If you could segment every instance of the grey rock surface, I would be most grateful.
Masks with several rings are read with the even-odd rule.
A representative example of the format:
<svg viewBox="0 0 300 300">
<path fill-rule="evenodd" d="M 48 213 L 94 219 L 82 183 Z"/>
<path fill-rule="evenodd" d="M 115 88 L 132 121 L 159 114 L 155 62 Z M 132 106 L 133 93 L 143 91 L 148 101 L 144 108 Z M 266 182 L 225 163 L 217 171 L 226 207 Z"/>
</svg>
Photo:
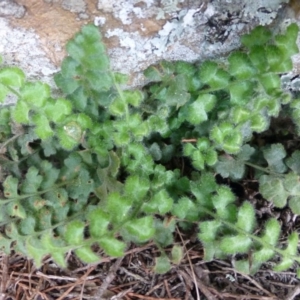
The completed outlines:
<svg viewBox="0 0 300 300">
<path fill-rule="evenodd" d="M 26 10 L 24 6 L 17 4 L 15 1 L 11 0 L 1 0 L 0 3 L 0 17 L 5 17 L 12 16 L 16 18 L 22 18 L 25 14 Z"/>
<path fill-rule="evenodd" d="M 0 18 L 0 53 L 7 64 L 15 64 L 23 68 L 30 78 L 37 78 L 45 81 L 53 85 L 52 75 L 58 70 L 64 54 L 63 50 L 66 42 L 76 33 L 83 24 L 94 22 L 99 28 L 104 38 L 111 61 L 112 69 L 131 75 L 130 87 L 140 86 L 145 83 L 142 71 L 150 65 L 164 59 L 171 60 L 201 61 L 210 58 L 221 57 L 240 46 L 239 40 L 240 36 L 260 24 L 265 25 L 273 24 L 275 19 L 282 13 L 284 3 L 288 0 L 136 0 L 100 0 L 96 3 L 92 0 L 18 0 L 19 5 L 13 1 L 4 0 L 0 2 L 0 14 L 1 16 L 1 5 L 12 10 L 22 9 L 22 4 L 26 5 L 30 13 L 13 13 Z M 6 17 L 11 16 L 17 17 L 24 16 L 17 22 Z M 284 22 L 290 22 L 289 18 L 285 18 Z M 39 6 L 39 10 L 34 10 Z"/>
<path fill-rule="evenodd" d="M 85 4 L 84 0 L 63 0 L 62 3 L 62 7 L 65 9 L 70 11 L 74 13 L 81 13 L 85 12 L 86 8 L 86 2 Z"/>
</svg>

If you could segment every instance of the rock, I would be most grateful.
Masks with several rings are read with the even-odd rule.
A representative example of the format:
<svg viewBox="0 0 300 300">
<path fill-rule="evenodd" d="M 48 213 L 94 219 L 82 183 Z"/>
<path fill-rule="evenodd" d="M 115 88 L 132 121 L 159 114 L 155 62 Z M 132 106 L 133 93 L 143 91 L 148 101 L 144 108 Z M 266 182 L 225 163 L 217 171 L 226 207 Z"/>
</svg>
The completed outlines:
<svg viewBox="0 0 300 300">
<path fill-rule="evenodd" d="M 81 13 L 85 12 L 86 8 L 86 2 L 85 4 L 84 0 L 63 0 L 62 3 L 62 8 L 63 8 L 70 11 L 74 13 Z"/>
<path fill-rule="evenodd" d="M 12 0 L 2 0 L 0 3 L 0 17 L 5 17 L 12 16 L 16 18 L 22 18 L 25 14 L 26 10 L 24 6 L 18 4 Z"/>
<path fill-rule="evenodd" d="M 273 23 L 278 14 L 283 10 L 283 5 L 287 0 L 181 0 L 99 0 L 96 6 L 94 0 L 18 0 L 18 4 L 12 1 L 2 0 L 0 6 L 5 3 L 7 11 L 20 9 L 19 13 L 8 13 L 0 19 L 0 35 L 2 42 L 0 52 L 7 64 L 18 64 L 32 78 L 39 78 L 53 85 L 52 76 L 58 69 L 62 60 L 66 54 L 64 48 L 67 41 L 85 24 L 92 22 L 98 26 L 103 35 L 111 61 L 112 70 L 130 74 L 131 78 L 130 87 L 138 86 L 145 83 L 142 71 L 147 67 L 163 59 L 193 61 L 219 57 L 228 53 L 239 46 L 239 37 L 259 24 L 267 25 Z M 25 6 L 28 11 L 24 14 Z"/>
</svg>

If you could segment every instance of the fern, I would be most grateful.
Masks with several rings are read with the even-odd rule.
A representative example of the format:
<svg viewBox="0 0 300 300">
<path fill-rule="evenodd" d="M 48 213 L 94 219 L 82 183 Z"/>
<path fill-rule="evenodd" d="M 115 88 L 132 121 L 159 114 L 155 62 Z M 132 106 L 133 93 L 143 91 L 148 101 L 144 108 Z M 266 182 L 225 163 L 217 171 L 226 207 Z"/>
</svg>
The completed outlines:
<svg viewBox="0 0 300 300">
<path fill-rule="evenodd" d="M 235 260 L 234 265 L 240 272 L 253 273 L 265 262 L 279 254 L 281 260 L 274 268 L 280 272 L 299 262 L 297 233 L 293 232 L 288 236 L 285 249 L 279 243 L 281 229 L 277 220 L 269 219 L 263 226 L 265 231 L 256 234 L 260 225 L 256 218 L 255 208 L 250 201 L 238 201 L 229 186 L 216 183 L 215 173 L 234 181 L 244 179 L 249 168 L 255 169 L 262 196 L 279 208 L 288 205 L 295 214 L 299 214 L 299 150 L 289 155 L 282 144 L 274 144 L 261 148 L 251 143 L 254 133 L 261 133 L 269 129 L 271 118 L 277 118 L 283 109 L 290 110 L 297 129 L 299 126 L 299 100 L 281 89 L 280 74 L 292 69 L 291 56 L 298 51 L 296 43 L 298 27 L 292 23 L 283 35 L 274 36 L 265 28 L 259 27 L 242 38 L 243 48 L 230 54 L 226 63 L 207 61 L 199 65 L 182 62 L 162 62 L 145 70 L 145 76 L 152 82 L 140 90 L 123 90 L 122 85 L 127 82 L 127 76 L 111 71 L 107 54 L 98 29 L 91 25 L 85 26 L 67 45 L 68 57 L 64 59 L 59 73 L 55 75 L 55 81 L 65 97 L 53 98 L 49 85 L 39 82 L 29 82 L 22 71 L 15 67 L 3 67 L 0 71 L 0 100 L 4 101 L 7 95 L 14 94 L 18 100 L 15 106 L 0 108 L 0 142 L 1 176 L 3 180 L 0 219 L 3 229 L 0 234 L 0 249 L 8 254 L 13 249 L 33 259 L 38 267 L 49 253 L 58 265 L 66 267 L 65 254 L 72 250 L 84 263 L 93 263 L 101 260 L 98 248 L 108 256 L 121 257 L 130 242 L 141 244 L 153 239 L 163 255 L 156 260 L 155 270 L 160 273 L 166 272 L 173 264 L 181 263 L 182 249 L 174 244 L 169 258 L 163 248 L 174 243 L 174 232 L 177 225 L 185 229 L 196 222 L 199 228 L 198 236 L 203 245 L 206 260 L 240 254 L 243 259 Z"/>
</svg>

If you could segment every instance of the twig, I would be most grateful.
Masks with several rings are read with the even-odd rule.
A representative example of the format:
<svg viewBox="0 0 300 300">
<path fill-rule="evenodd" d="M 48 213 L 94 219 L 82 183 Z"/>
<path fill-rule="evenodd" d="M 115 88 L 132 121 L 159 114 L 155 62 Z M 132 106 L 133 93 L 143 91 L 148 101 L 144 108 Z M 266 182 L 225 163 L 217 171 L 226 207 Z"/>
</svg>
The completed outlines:
<svg viewBox="0 0 300 300">
<path fill-rule="evenodd" d="M 66 291 L 64 292 L 62 296 L 61 296 L 56 300 L 61 300 L 65 299 L 66 296 L 70 294 L 70 293 L 77 285 L 82 284 L 84 285 L 85 281 L 89 274 L 94 268 L 93 267 L 89 269 L 82 277 L 78 278 L 76 282 L 70 286 L 70 288 Z"/>
<path fill-rule="evenodd" d="M 197 139 L 182 139 L 181 142 L 197 142 Z"/>
<path fill-rule="evenodd" d="M 36 275 L 44 277 L 48 279 L 60 280 L 71 281 L 77 281 L 78 279 L 79 278 L 63 276 L 47 275 L 39 271 L 38 272 L 37 270 Z M 85 279 L 88 280 L 92 280 L 98 278 L 98 276 L 96 275 L 92 276 L 89 276 Z"/>
<path fill-rule="evenodd" d="M 134 297 L 145 300 L 182 300 L 178 298 L 159 298 L 147 296 L 142 295 L 133 293 L 128 293 L 128 295 Z"/>
<path fill-rule="evenodd" d="M 182 242 L 183 246 L 184 247 L 187 254 L 187 256 L 189 263 L 191 271 L 195 286 L 196 290 L 197 298 L 197 300 L 200 300 L 200 296 L 198 287 L 197 282 L 197 281 L 194 270 L 192 265 L 191 260 L 188 253 L 186 246 L 185 247 L 184 241 L 180 232 L 177 226 L 176 229 Z"/>
<path fill-rule="evenodd" d="M 120 266 L 123 259 L 123 257 L 118 259 L 117 259 L 115 263 L 111 266 L 107 275 L 103 282 L 99 288 L 96 292 L 93 299 L 94 300 L 102 299 L 102 296 L 106 290 L 107 290 L 110 283 L 114 280 L 116 271 Z"/>
<path fill-rule="evenodd" d="M 267 290 L 263 288 L 260 284 L 249 276 L 243 273 L 238 272 L 240 274 L 244 277 L 246 278 L 254 285 L 266 294 L 271 298 L 273 299 L 277 299 L 278 298 Z M 235 270 L 231 268 L 224 268 L 224 270 L 228 270 L 236 272 L 238 271 Z"/>
<path fill-rule="evenodd" d="M 8 280 L 9 260 L 9 257 L 6 255 L 4 255 L 2 259 L 1 265 L 2 267 L 3 272 L 2 272 L 1 289 L 0 300 L 2 300 L 4 299 L 6 295 L 5 294 L 6 289 Z"/>
<path fill-rule="evenodd" d="M 286 300 L 293 300 L 295 297 L 296 296 L 299 294 L 300 294 L 300 285 L 296 285 L 298 286 L 294 286 L 296 287 L 288 293 Z"/>
</svg>

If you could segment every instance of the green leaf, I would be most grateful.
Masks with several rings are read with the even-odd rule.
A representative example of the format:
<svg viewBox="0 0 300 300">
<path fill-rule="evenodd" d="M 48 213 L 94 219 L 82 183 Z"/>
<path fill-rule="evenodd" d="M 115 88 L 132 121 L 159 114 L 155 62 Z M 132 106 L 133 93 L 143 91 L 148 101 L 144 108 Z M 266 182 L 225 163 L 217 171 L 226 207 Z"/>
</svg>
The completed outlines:
<svg viewBox="0 0 300 300">
<path fill-rule="evenodd" d="M 27 103 L 22 101 L 18 101 L 16 105 L 14 107 L 12 111 L 12 117 L 15 122 L 23 124 L 29 124 L 29 113 L 30 109 Z"/>
<path fill-rule="evenodd" d="M 275 255 L 275 251 L 273 249 L 269 248 L 262 248 L 262 249 L 255 251 L 252 256 L 252 260 L 254 264 L 258 264 L 257 263 L 261 264 L 269 260 Z"/>
<path fill-rule="evenodd" d="M 158 69 L 159 68 L 153 67 L 155 66 L 151 66 L 147 68 L 144 72 L 144 76 L 151 81 L 161 81 L 162 79 L 162 75 Z"/>
<path fill-rule="evenodd" d="M 177 264 L 175 265 L 180 265 L 180 264 L 182 260 L 184 255 L 183 252 L 183 247 L 178 245 L 174 245 L 172 248 L 171 253 L 171 259 L 172 263 Z"/>
<path fill-rule="evenodd" d="M 41 184 L 40 183 L 40 188 L 43 190 L 51 188 L 55 183 L 58 178 L 59 174 L 59 170 L 55 168 L 54 167 L 52 164 L 47 161 L 43 161 L 42 164 L 43 180 Z"/>
<path fill-rule="evenodd" d="M 126 103 L 130 104 L 135 107 L 138 107 L 142 101 L 143 99 L 143 95 L 141 91 L 137 90 L 133 91 L 123 91 L 123 96 L 126 102 Z"/>
<path fill-rule="evenodd" d="M 259 180 L 260 185 L 259 190 L 263 196 L 263 197 L 269 201 L 273 202 L 276 207 L 283 208 L 286 204 L 289 194 L 285 189 L 283 184 L 283 180 L 281 178 L 271 175 L 262 175 Z"/>
<path fill-rule="evenodd" d="M 11 239 L 7 238 L 2 234 L 0 232 L 0 250 L 4 252 L 5 254 L 10 255 L 11 253 L 11 243 L 14 241 Z"/>
<path fill-rule="evenodd" d="M 34 122 L 36 126 L 35 131 L 36 134 L 40 139 L 45 140 L 53 136 L 54 133 L 46 116 L 42 114 L 37 114 L 32 117 L 32 121 Z"/>
<path fill-rule="evenodd" d="M 37 192 L 43 180 L 43 178 L 40 174 L 39 176 L 39 170 L 33 166 L 29 168 L 26 174 L 25 181 L 24 179 L 20 187 L 20 191 L 25 194 L 33 194 Z"/>
<path fill-rule="evenodd" d="M 67 43 L 66 48 L 66 49 L 70 56 L 76 61 L 80 63 L 84 59 L 85 53 L 84 49 L 79 45 L 74 41 L 76 40 L 71 40 Z M 77 37 L 79 37 L 79 34 L 77 34 Z"/>
<path fill-rule="evenodd" d="M 286 161 L 286 165 L 293 171 L 299 175 L 300 175 L 300 152 L 299 150 L 295 150 L 292 155 Z"/>
<path fill-rule="evenodd" d="M 288 242 L 287 247 L 282 251 L 284 251 L 284 255 L 288 256 L 292 256 L 297 255 L 298 251 L 298 248 L 299 236 L 298 232 L 294 231 L 289 236 L 287 242 Z"/>
<path fill-rule="evenodd" d="M 37 268 L 38 266 L 38 268 L 42 265 L 42 261 L 43 259 L 48 253 L 41 247 L 40 242 L 38 239 L 34 238 L 28 238 L 26 241 L 26 249 L 29 257 L 33 258 L 34 261 Z"/>
<path fill-rule="evenodd" d="M 207 84 L 209 84 L 212 88 L 217 89 L 221 89 L 226 88 L 229 84 L 230 75 L 225 71 L 219 68 L 213 77 L 212 76 L 208 82 L 207 80 Z"/>
<path fill-rule="evenodd" d="M 268 220 L 265 225 L 265 229 L 264 233 L 261 237 L 262 240 L 267 243 L 273 246 L 275 246 L 277 243 L 280 235 L 281 229 L 281 227 L 279 223 L 276 219 L 272 218 Z"/>
<path fill-rule="evenodd" d="M 161 220 L 155 219 L 155 233 L 153 238 L 155 242 L 156 243 L 161 247 L 165 247 L 174 243 L 174 234 L 176 222 L 174 218 L 168 219 L 170 218 L 166 217 L 163 222 Z"/>
<path fill-rule="evenodd" d="M 163 189 L 156 193 L 155 194 L 152 199 L 151 198 L 149 202 L 144 203 L 143 208 L 144 211 L 148 213 L 159 213 L 163 215 L 170 211 L 172 208 L 173 204 L 173 200 L 169 195 L 166 190 Z"/>
<path fill-rule="evenodd" d="M 300 215 L 300 197 L 298 196 L 293 196 L 295 197 L 290 197 L 289 202 L 288 200 L 288 205 L 294 214 L 299 215 Z"/>
<path fill-rule="evenodd" d="M 114 257 L 120 257 L 124 256 L 124 253 L 126 246 L 124 243 L 112 237 L 107 237 L 109 236 L 101 238 L 99 243 L 107 255 Z"/>
<path fill-rule="evenodd" d="M 104 91 L 108 91 L 111 87 L 113 83 L 112 78 L 109 73 L 96 70 L 89 70 L 83 75 L 85 76 L 84 79 L 87 80 L 90 86 L 90 88 L 96 91 L 100 92 Z M 93 65 L 89 66 L 90 68 L 95 67 L 95 65 L 91 64 Z"/>
<path fill-rule="evenodd" d="M 85 38 L 85 40 L 92 44 L 97 42 L 99 43 L 102 39 L 100 32 L 98 27 L 92 24 L 89 24 L 82 27 L 81 31 Z"/>
<path fill-rule="evenodd" d="M 226 209 L 218 208 L 217 210 L 217 214 L 219 218 L 228 222 L 232 223 L 236 222 L 237 218 L 237 214 L 238 210 L 235 204 L 234 204 L 231 203 L 226 206 Z"/>
<path fill-rule="evenodd" d="M 192 164 L 195 168 L 199 170 L 203 170 L 204 168 L 205 159 L 203 155 L 200 151 L 194 151 L 191 157 L 192 159 Z"/>
<path fill-rule="evenodd" d="M 153 142 L 149 148 L 149 151 L 153 159 L 153 160 L 157 161 L 161 159 L 162 157 L 162 152 L 159 145 L 155 142 L 154 143 Z"/>
<path fill-rule="evenodd" d="M 126 179 L 125 186 L 125 190 L 126 194 L 128 197 L 132 197 L 135 201 L 139 201 L 140 202 L 146 195 L 150 187 L 150 183 L 147 179 L 139 177 L 140 176 L 130 176 Z"/>
<path fill-rule="evenodd" d="M 285 271 L 291 267 L 292 267 L 292 266 L 294 262 L 294 260 L 290 258 L 283 258 L 280 263 L 273 268 L 273 270 L 277 272 L 281 272 Z"/>
<path fill-rule="evenodd" d="M 237 154 L 240 150 L 242 145 L 243 139 L 242 135 L 238 130 L 234 130 L 231 135 L 227 136 L 225 140 L 224 138 L 224 142 L 222 146 L 225 151 L 230 154 Z"/>
<path fill-rule="evenodd" d="M 20 91 L 21 98 L 25 101 L 32 107 L 40 108 L 41 107 L 45 105 L 46 101 L 50 96 L 50 87 L 46 84 L 39 82 L 29 82 L 24 85 Z"/>
<path fill-rule="evenodd" d="M 213 166 L 217 163 L 218 159 L 218 154 L 215 150 L 211 149 L 210 149 L 206 152 L 205 157 L 205 161 L 208 166 Z"/>
<path fill-rule="evenodd" d="M 253 96 L 254 86 L 253 82 L 249 81 L 240 81 L 242 82 L 238 82 L 230 84 L 229 88 L 230 96 L 230 102 L 234 105 L 243 105 L 247 104 L 250 100 L 251 97 Z"/>
<path fill-rule="evenodd" d="M 210 138 L 215 142 L 217 147 L 223 149 L 228 153 L 231 154 L 239 153 L 242 145 L 243 138 L 240 131 L 236 128 L 233 128 L 233 125 L 227 122 L 224 122 L 217 126 L 215 125 L 212 129 L 210 133 Z"/>
<path fill-rule="evenodd" d="M 70 78 L 70 80 L 78 75 L 78 70 L 77 70 L 80 65 L 77 61 L 72 58 L 72 57 L 69 56 L 65 58 L 64 59 L 61 66 L 61 72 L 62 76 L 66 78 Z"/>
<path fill-rule="evenodd" d="M 110 222 L 110 218 L 108 214 L 104 212 L 101 208 L 96 208 L 96 209 L 92 211 L 88 214 L 87 218 L 89 222 L 89 231 L 92 237 L 94 238 L 98 238 L 102 236 L 107 233 L 109 224 Z"/>
<path fill-rule="evenodd" d="M 82 245 L 84 237 L 83 237 L 85 225 L 82 221 L 76 220 L 74 220 L 67 224 L 67 225 L 64 237 L 65 237 L 66 242 L 72 245 Z"/>
<path fill-rule="evenodd" d="M 297 39 L 299 29 L 297 24 L 293 23 L 288 26 L 284 35 L 276 35 L 275 38 L 275 42 L 278 47 L 279 47 L 286 58 L 289 58 L 293 55 L 298 53 L 299 51 L 296 41 Z"/>
<path fill-rule="evenodd" d="M 80 111 L 82 111 L 86 108 L 88 100 L 88 94 L 82 86 L 81 86 L 74 90 L 73 93 L 68 98 L 70 99 L 74 107 L 75 108 Z M 67 92 L 66 94 L 68 94 Z"/>
<path fill-rule="evenodd" d="M 238 219 L 236 225 L 241 229 L 247 232 L 247 233 L 251 233 L 254 229 L 255 225 L 255 211 L 251 203 L 245 201 L 239 209 L 238 212 Z"/>
<path fill-rule="evenodd" d="M 242 147 L 239 153 L 236 157 L 228 155 L 223 155 L 219 157 L 219 161 L 216 163 L 215 168 L 216 172 L 220 174 L 221 176 L 225 178 L 229 177 L 235 180 L 243 178 L 245 170 L 245 161 L 249 160 L 252 155 L 255 151 L 254 148 L 253 148 L 246 144 L 246 145 L 242 146 Z"/>
<path fill-rule="evenodd" d="M 60 73 L 58 73 L 54 75 L 54 80 L 56 84 L 66 95 L 71 94 L 80 87 L 80 83 L 79 81 L 74 79 L 72 80 L 69 79 L 71 78 L 66 78 Z"/>
<path fill-rule="evenodd" d="M 259 81 L 265 90 L 267 94 L 271 95 L 276 95 L 276 94 L 281 87 L 281 82 L 280 78 L 277 74 L 271 73 L 267 73 L 260 76 Z"/>
<path fill-rule="evenodd" d="M 284 163 L 283 164 L 283 160 L 286 156 L 286 152 L 282 144 L 272 144 L 271 146 L 264 149 L 263 152 L 264 157 L 267 161 L 269 165 L 270 168 L 276 172 L 280 173 L 284 173 L 286 170 L 287 169 Z"/>
<path fill-rule="evenodd" d="M 14 87 L 18 87 L 18 88 L 22 87 L 25 81 L 25 75 L 22 70 L 21 70 L 17 67 L 5 67 L 0 70 L 0 83 L 2 83 L 4 85 Z"/>
<path fill-rule="evenodd" d="M 138 127 L 141 126 L 142 120 L 140 114 L 136 113 L 132 114 L 131 114 L 130 118 L 127 122 L 127 125 L 130 130 L 133 131 Z M 121 120 L 120 123 L 115 122 L 115 127 L 117 130 L 119 126 L 122 127 L 124 127 L 124 124 Z M 119 124 L 121 125 L 116 125 Z"/>
<path fill-rule="evenodd" d="M 269 125 L 269 121 L 262 115 L 256 114 L 252 116 L 250 120 L 251 126 L 251 130 L 252 130 L 258 133 L 265 131 L 268 127 Z"/>
<path fill-rule="evenodd" d="M 233 179 L 239 179 L 243 178 L 245 171 L 245 164 L 243 160 L 239 160 L 231 156 L 227 155 L 223 155 L 219 157 L 219 160 L 214 167 L 216 172 L 222 176 L 223 178 L 227 178 L 229 177 Z"/>
<path fill-rule="evenodd" d="M 20 201 L 12 201 L 14 202 L 9 202 L 6 209 L 9 216 L 14 217 L 20 218 L 21 219 L 25 219 L 27 216 L 26 210 L 24 208 L 21 204 Z"/>
<path fill-rule="evenodd" d="M 213 220 L 211 221 L 206 221 L 200 222 L 199 226 L 200 232 L 198 235 L 198 237 L 201 241 L 206 242 L 212 242 L 216 240 L 218 231 L 222 224 L 221 221 L 217 220 Z"/>
<path fill-rule="evenodd" d="M 123 116 L 126 112 L 128 108 L 127 105 L 121 97 L 118 97 L 117 99 L 116 97 L 110 105 L 109 109 L 112 115 L 119 116 Z"/>
<path fill-rule="evenodd" d="M 157 274 L 164 274 L 168 272 L 171 268 L 171 265 L 168 257 L 166 256 L 161 256 L 156 258 L 155 259 L 155 263 L 154 272 Z"/>
<path fill-rule="evenodd" d="M 72 184 L 67 187 L 68 193 L 70 198 L 77 199 L 77 204 L 85 202 L 85 201 L 93 190 L 94 190 L 94 181 L 91 177 L 89 172 L 85 169 L 83 168 L 79 168 L 81 169 L 77 170 L 77 175 L 73 180 Z"/>
<path fill-rule="evenodd" d="M 231 254 L 242 253 L 246 253 L 250 247 L 252 243 L 252 239 L 247 236 L 243 235 L 237 235 L 235 236 L 225 237 L 221 240 L 220 244 L 220 248 L 224 253 Z"/>
<path fill-rule="evenodd" d="M 255 45 L 260 45 L 264 46 L 270 39 L 272 36 L 272 34 L 270 30 L 263 26 L 257 26 L 256 28 L 252 30 L 249 34 L 246 34 L 241 37 L 241 43 L 245 46 L 250 49 L 251 48 Z"/>
<path fill-rule="evenodd" d="M 266 45 L 265 50 L 266 50 L 266 54 L 270 70 L 270 71 L 275 72 L 276 72 L 280 71 L 280 67 L 279 67 L 281 63 L 284 59 L 284 54 L 280 49 L 280 48 L 275 45 Z"/>
<path fill-rule="evenodd" d="M 209 61 L 205 61 L 201 66 L 200 69 L 200 73 L 199 75 L 200 79 L 203 83 L 207 83 L 213 80 L 214 77 L 218 69 L 218 66 L 216 62 Z"/>
<path fill-rule="evenodd" d="M 67 100 L 62 98 L 59 98 L 55 101 L 51 102 L 49 101 L 46 103 L 45 110 L 46 115 L 49 121 L 51 121 L 55 123 L 61 122 L 63 121 L 65 117 L 70 115 L 72 110 L 72 106 L 71 102 Z"/>
<path fill-rule="evenodd" d="M 189 100 L 191 95 L 186 91 L 186 87 L 181 85 L 184 83 L 181 77 L 177 76 L 169 83 L 169 85 L 164 94 L 162 94 L 160 98 L 169 106 L 176 106 L 177 108 L 182 106 L 186 104 Z"/>
<path fill-rule="evenodd" d="M 186 108 L 185 106 L 184 109 L 187 113 L 186 114 L 186 120 L 190 123 L 194 125 L 197 125 L 202 123 L 208 119 L 207 113 L 205 110 L 204 104 L 201 100 L 197 100 L 194 102 Z"/>
<path fill-rule="evenodd" d="M 219 247 L 219 240 L 218 242 L 214 241 L 215 242 L 203 242 L 202 245 L 203 245 L 204 257 L 203 256 L 204 261 L 208 262 L 213 260 L 215 256 L 217 251 L 217 247 Z"/>
<path fill-rule="evenodd" d="M 242 80 L 252 78 L 252 77 L 256 72 L 256 71 L 247 55 L 245 53 L 237 51 L 238 52 L 234 52 L 229 56 L 228 60 L 229 64 L 229 73 L 237 78 Z"/>
<path fill-rule="evenodd" d="M 264 73 L 268 67 L 268 64 L 266 64 L 266 59 L 267 61 L 265 47 L 261 45 L 254 45 L 253 47 L 252 45 L 249 55 L 249 57 L 252 63 L 260 72 Z"/>
<path fill-rule="evenodd" d="M 135 241 L 140 242 L 145 242 L 152 238 L 155 232 L 153 218 L 152 216 L 147 216 L 138 219 L 134 219 L 127 222 L 124 227 L 127 232 L 135 238 Z"/>
<path fill-rule="evenodd" d="M 249 120 L 250 116 L 250 112 L 249 110 L 242 107 L 237 106 L 232 108 L 231 113 L 233 122 L 237 125 L 240 124 L 242 124 Z"/>
<path fill-rule="evenodd" d="M 70 121 L 61 127 L 57 127 L 56 132 L 57 136 L 60 140 L 60 144 L 63 148 L 67 150 L 71 150 L 76 146 L 78 145 L 81 139 L 83 132 L 81 127 L 78 123 L 74 121 Z"/>
<path fill-rule="evenodd" d="M 114 221 L 120 222 L 126 218 L 130 209 L 132 204 L 132 200 L 130 200 L 127 198 L 121 197 L 121 196 L 118 192 L 113 192 L 108 195 L 107 200 L 106 206 L 109 213 L 111 217 Z"/>
<path fill-rule="evenodd" d="M 82 247 L 77 249 L 76 248 L 75 253 L 76 255 L 82 262 L 87 263 L 95 263 L 100 261 L 100 257 L 93 252 L 90 247 Z"/>
<path fill-rule="evenodd" d="M 36 222 L 35 218 L 31 216 L 27 216 L 25 219 L 21 220 L 20 225 L 19 223 L 20 232 L 25 235 L 33 235 L 35 231 L 35 226 Z"/>
<path fill-rule="evenodd" d="M 234 194 L 233 194 L 231 190 L 228 186 L 222 185 L 224 186 L 219 186 L 216 191 L 217 191 L 217 195 L 215 195 L 212 197 L 212 201 L 214 205 L 214 207 L 218 210 L 222 210 L 227 208 L 225 207 L 229 204 L 234 202 L 236 198 Z"/>
<path fill-rule="evenodd" d="M 3 184 L 4 190 L 4 196 L 7 198 L 18 198 L 18 179 L 13 177 L 14 176 L 8 175 L 10 176 L 7 176 Z"/>
<path fill-rule="evenodd" d="M 44 232 L 41 238 L 41 243 L 44 249 L 51 255 L 53 259 L 60 267 L 65 268 L 66 268 L 65 253 L 66 252 L 65 243 L 62 238 L 53 236 L 53 232 L 50 230 L 46 231 L 48 232 Z"/>
<path fill-rule="evenodd" d="M 67 268 L 67 265 L 65 261 L 65 254 L 62 252 L 57 251 L 52 253 L 51 254 L 51 255 L 55 263 L 62 268 Z"/>
<path fill-rule="evenodd" d="M 234 260 L 233 263 L 235 270 L 236 270 L 240 273 L 244 274 L 248 274 L 250 273 L 250 269 L 249 262 L 248 260 Z"/>
<path fill-rule="evenodd" d="M 179 199 L 177 203 L 175 203 L 172 210 L 172 214 L 176 215 L 177 217 L 181 219 L 185 219 L 189 212 L 189 211 L 197 209 L 193 201 L 186 197 L 183 197 Z"/>
<path fill-rule="evenodd" d="M 0 83 L 0 103 L 3 103 L 5 100 L 7 96 L 10 92 L 10 90 L 4 85 Z"/>
<path fill-rule="evenodd" d="M 113 75 L 114 77 L 114 79 L 116 83 L 121 85 L 126 84 L 127 84 L 129 80 L 129 76 L 125 74 L 117 72 L 116 71 Z"/>
<path fill-rule="evenodd" d="M 300 177 L 293 173 L 289 173 L 285 175 L 284 182 L 284 187 L 288 193 L 292 196 L 299 196 L 300 194 L 300 180 L 299 182 Z"/>
</svg>

